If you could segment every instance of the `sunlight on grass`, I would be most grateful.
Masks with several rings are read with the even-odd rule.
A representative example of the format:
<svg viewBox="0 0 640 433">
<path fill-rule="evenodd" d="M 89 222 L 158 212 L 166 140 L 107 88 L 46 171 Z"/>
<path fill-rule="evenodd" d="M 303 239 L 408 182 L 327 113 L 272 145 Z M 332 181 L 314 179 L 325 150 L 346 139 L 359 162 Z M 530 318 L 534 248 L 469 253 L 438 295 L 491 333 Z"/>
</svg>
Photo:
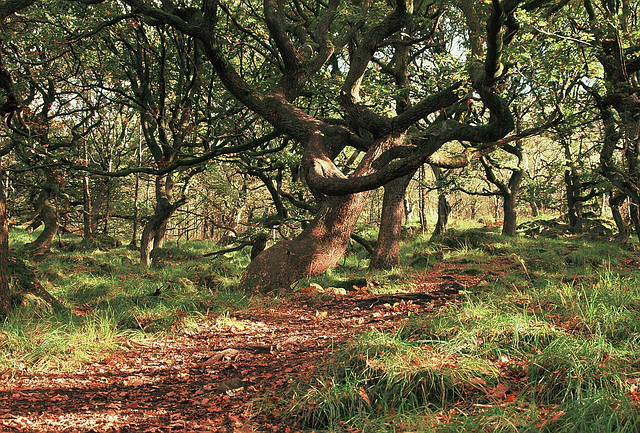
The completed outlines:
<svg viewBox="0 0 640 433">
<path fill-rule="evenodd" d="M 356 417 L 363 420 L 391 412 L 410 412 L 429 404 L 443 405 L 477 392 L 477 383 L 492 383 L 497 376 L 497 370 L 490 363 L 478 358 L 448 350 L 445 346 L 430 346 L 406 341 L 397 334 L 377 331 L 372 331 L 358 337 L 337 350 L 335 363 L 328 364 L 325 377 L 318 378 L 317 382 L 295 397 L 301 404 L 291 409 L 291 413 L 302 418 L 305 424 L 311 427 L 328 426 L 335 420 Z"/>
<path fill-rule="evenodd" d="M 117 349 L 125 339 L 136 339 L 141 338 L 140 334 L 119 328 L 117 319 L 112 312 L 104 311 L 83 319 L 68 316 L 34 317 L 31 310 L 18 309 L 13 316 L 4 323 L 0 340 L 0 370 L 17 371 L 23 370 L 42 371 L 54 369 L 65 371 L 73 370 L 81 363 L 89 361 L 102 352 Z"/>
<path fill-rule="evenodd" d="M 9 371 L 54 369 L 69 370 L 80 363 L 90 361 L 100 352 L 117 350 L 125 339 L 152 337 L 159 333 L 181 332 L 191 321 L 200 320 L 207 314 L 215 315 L 246 305 L 250 300 L 246 294 L 237 292 L 233 287 L 246 260 L 242 258 L 230 260 L 203 260 L 201 255 L 219 247 L 209 242 L 189 242 L 169 249 L 164 263 L 156 268 L 143 268 L 137 262 L 137 252 L 125 248 L 103 249 L 86 249 L 76 237 L 65 241 L 65 249 L 48 254 L 29 264 L 36 268 L 41 286 L 62 302 L 69 310 L 54 314 L 50 305 L 37 296 L 29 294 L 23 295 L 22 303 L 0 327 L 0 369 Z M 18 229 L 12 233 L 12 242 L 25 242 L 34 236 Z"/>
<path fill-rule="evenodd" d="M 465 275 L 494 256 L 511 260 L 513 272 L 487 279 L 480 290 L 464 290 L 462 303 L 449 305 L 436 312 L 413 315 L 397 333 L 369 332 L 340 347 L 322 364 L 324 373 L 315 382 L 298 385 L 293 392 L 295 403 L 290 410 L 291 416 L 320 431 L 339 431 L 340 425 L 371 432 L 415 431 L 420 432 L 636 432 L 640 416 L 636 402 L 640 352 L 640 274 L 621 266 L 629 257 L 628 251 L 608 244 L 525 238 L 508 238 L 474 229 L 464 233 L 453 231 L 437 241 L 444 253 L 422 244 L 425 254 L 415 247 L 405 249 L 413 257 L 423 257 L 428 267 L 432 256 L 456 266 L 459 273 Z"/>
<path fill-rule="evenodd" d="M 476 227 L 466 231 L 453 230 L 434 242 L 406 239 L 402 243 L 402 266 L 386 271 L 367 270 L 368 256 L 360 245 L 352 245 L 347 255 L 331 271 L 298 284 L 297 290 L 312 281 L 324 287 L 366 287 L 366 296 L 416 290 L 416 279 L 448 265 L 447 278 L 465 277 L 474 282 L 459 289 L 451 300 L 413 314 L 395 331 L 371 330 L 335 345 L 329 357 L 318 360 L 316 375 L 293 385 L 282 406 L 268 410 L 282 410 L 293 421 L 318 431 L 407 432 L 636 432 L 639 426 L 640 344 L 640 273 L 627 263 L 636 263 L 635 252 L 614 245 L 580 240 L 507 237 Z M 43 287 L 62 301 L 68 310 L 56 311 L 40 297 L 26 293 L 12 316 L 0 328 L 0 370 L 14 374 L 21 371 L 70 370 L 110 351 L 116 351 L 128 340 L 195 333 L 202 327 L 240 333 L 258 323 L 235 318 L 231 312 L 253 305 L 264 306 L 290 296 L 286 291 L 267 299 L 236 291 L 237 280 L 248 261 L 245 252 L 210 260 L 201 257 L 218 247 L 210 242 L 182 242 L 179 247 L 170 243 L 157 267 L 143 268 L 137 262 L 137 254 L 124 248 L 84 250 L 61 250 L 32 262 Z"/>
</svg>

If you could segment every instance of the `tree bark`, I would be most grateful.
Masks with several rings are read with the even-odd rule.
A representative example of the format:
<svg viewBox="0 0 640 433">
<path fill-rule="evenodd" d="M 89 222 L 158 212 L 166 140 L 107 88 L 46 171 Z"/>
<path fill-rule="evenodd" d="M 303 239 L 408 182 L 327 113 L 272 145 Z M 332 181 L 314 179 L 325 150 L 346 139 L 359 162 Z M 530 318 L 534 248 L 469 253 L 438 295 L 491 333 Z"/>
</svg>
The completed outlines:
<svg viewBox="0 0 640 433">
<path fill-rule="evenodd" d="M 296 281 L 322 273 L 338 262 L 346 250 L 350 236 L 355 227 L 357 220 L 365 205 L 368 192 L 327 198 L 322 204 L 313 222 L 298 236 L 292 240 L 284 240 L 267 249 L 253 259 L 245 271 L 240 284 L 242 288 L 259 292 L 263 292 L 275 289 L 288 288 Z"/>
<path fill-rule="evenodd" d="M 153 214 L 144 228 L 141 239 L 140 250 L 140 259 L 143 266 L 148 267 L 152 264 L 151 253 L 153 249 L 162 247 L 165 235 L 167 222 L 175 211 L 187 201 L 183 198 L 173 203 L 171 202 L 172 198 L 173 183 L 169 175 L 164 176 L 158 176 L 155 181 L 156 201 L 156 206 Z"/>
<path fill-rule="evenodd" d="M 443 182 L 442 170 L 438 167 L 434 165 L 431 165 L 432 170 L 435 178 L 438 197 L 437 214 L 437 221 L 434 230 L 432 234 L 432 238 L 437 238 L 445 233 L 448 222 L 448 218 L 451 211 L 451 208 L 447 200 Z"/>
<path fill-rule="evenodd" d="M 640 204 L 638 200 L 633 197 L 628 198 L 630 202 L 629 211 L 629 216 L 637 236 L 640 232 L 640 210 L 639 208 Z"/>
<path fill-rule="evenodd" d="M 322 273 L 338 262 L 348 247 L 348 243 L 357 221 L 365 205 L 370 190 L 338 196 L 323 197 L 314 220 L 295 239 L 282 241 L 267 249 L 253 259 L 243 274 L 240 284 L 241 288 L 257 292 L 264 292 L 276 289 L 287 289 L 296 281 Z M 378 156 L 404 141 L 404 135 L 400 134 L 379 140 L 366 154 L 352 176 L 364 176 L 374 171 L 372 165 Z M 303 161 L 307 166 L 323 159 L 321 152 L 327 148 L 323 141 L 332 139 L 323 134 L 314 134 L 315 139 L 307 147 Z M 307 159 L 310 153 L 314 159 Z"/>
<path fill-rule="evenodd" d="M 383 206 L 379 232 L 375 249 L 370 262 L 370 268 L 375 269 L 391 269 L 399 265 L 399 249 L 400 245 L 402 224 L 404 217 L 404 198 L 406 190 L 414 174 L 412 173 L 403 177 L 397 179 L 389 183 L 384 186 Z"/>
<path fill-rule="evenodd" d="M 46 179 L 36 202 L 36 208 L 40 219 L 44 225 L 44 229 L 36 240 L 26 245 L 26 247 L 32 250 L 37 254 L 42 254 L 47 251 L 57 232 L 59 227 L 58 214 L 53 203 L 55 196 L 55 191 L 58 181 L 54 172 L 50 170 L 45 170 L 45 175 Z"/>
<path fill-rule="evenodd" d="M 572 232 L 577 234 L 582 233 L 582 200 L 580 200 L 582 193 L 582 184 L 579 175 L 573 162 L 568 140 L 564 139 L 563 144 L 565 153 L 565 157 L 568 162 L 564 172 L 564 176 L 567 200 L 567 212 L 569 227 Z"/>
<path fill-rule="evenodd" d="M 620 193 L 618 196 L 610 196 L 609 203 L 614 221 L 618 230 L 618 234 L 616 236 L 616 241 L 622 243 L 626 243 L 629 238 L 631 233 L 629 227 L 622 214 L 620 209 L 620 205 L 626 200 L 626 196 Z"/>
<path fill-rule="evenodd" d="M 85 241 L 93 237 L 95 233 L 92 229 L 92 204 L 89 186 L 89 177 L 85 175 L 83 178 L 83 236 Z"/>
<path fill-rule="evenodd" d="M 503 214 L 504 218 L 503 222 L 502 233 L 504 235 L 511 236 L 515 236 L 517 231 L 517 223 L 516 200 L 516 196 L 518 195 L 513 193 L 503 197 Z"/>
<path fill-rule="evenodd" d="M 89 177 L 86 173 L 83 177 L 83 236 L 85 241 L 95 236 L 95 232 L 93 222 L 93 206 L 90 188 L 90 182 Z M 83 144 L 83 158 L 84 162 L 88 167 L 89 161 L 87 140 L 85 137 Z"/>
<path fill-rule="evenodd" d="M 137 248 L 137 237 L 139 222 L 139 207 L 138 203 L 139 185 L 139 175 L 137 174 L 135 175 L 134 194 L 133 208 L 132 223 L 132 234 L 130 244 L 129 244 L 131 248 Z"/>
<path fill-rule="evenodd" d="M 509 179 L 508 188 L 509 193 L 504 197 L 503 204 L 503 214 L 504 218 L 503 222 L 502 235 L 515 236 L 517 233 L 517 212 L 516 207 L 519 190 L 525 171 L 520 165 L 522 158 L 522 154 L 518 154 L 519 162 L 517 169 L 513 170 Z"/>
<path fill-rule="evenodd" d="M 11 297 L 9 279 L 9 240 L 7 220 L 7 211 L 6 204 L 5 183 L 0 181 L 0 319 L 7 317 L 11 310 Z M 2 160 L 0 156 L 0 173 Z"/>
</svg>

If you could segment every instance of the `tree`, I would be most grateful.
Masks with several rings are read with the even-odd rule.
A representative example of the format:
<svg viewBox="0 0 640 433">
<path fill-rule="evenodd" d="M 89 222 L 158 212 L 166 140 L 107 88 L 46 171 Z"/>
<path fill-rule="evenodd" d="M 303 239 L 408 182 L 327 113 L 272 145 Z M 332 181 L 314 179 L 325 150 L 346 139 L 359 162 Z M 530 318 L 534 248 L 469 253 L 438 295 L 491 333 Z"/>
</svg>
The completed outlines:
<svg viewBox="0 0 640 433">
<path fill-rule="evenodd" d="M 11 310 L 8 268 L 9 252 L 9 243 L 6 207 L 6 196 L 3 183 L 0 178 L 0 318 L 7 316 Z M 2 51 L 5 37 L 0 37 L 0 98 L 2 102 L 0 113 L 8 126 L 20 108 L 20 100 L 11 75 L 4 63 Z M 7 0 L 0 3 L 0 23 L 4 23 L 9 16 L 30 6 L 36 0 Z M 11 144 L 3 140 L 0 150 L 0 170 L 2 167 L 2 158 L 11 151 Z"/>
<path fill-rule="evenodd" d="M 127 4 L 140 13 L 167 24 L 199 41 L 206 56 L 226 89 L 245 106 L 304 147 L 302 166 L 306 182 L 320 200 L 318 213 L 312 223 L 296 238 L 280 242 L 259 255 L 245 271 L 241 282 L 244 287 L 259 290 L 286 287 L 295 281 L 324 271 L 338 260 L 345 250 L 368 191 L 414 171 L 445 143 L 454 140 L 482 143 L 494 142 L 505 136 L 513 127 L 512 117 L 505 102 L 499 95 L 499 82 L 504 73 L 503 54 L 515 31 L 514 11 L 518 2 L 493 2 L 489 9 L 485 35 L 487 55 L 469 58 L 468 80 L 445 88 L 436 88 L 402 114 L 390 115 L 368 107 L 361 91 L 366 88 L 374 55 L 382 47 L 387 47 L 405 28 L 415 10 L 426 7 L 425 2 L 398 1 L 393 7 L 377 3 L 372 7 L 331 1 L 327 4 L 286 3 L 264 0 L 260 27 L 252 34 L 255 49 L 260 52 L 267 50 L 278 68 L 277 80 L 255 77 L 252 85 L 238 73 L 233 60 L 226 54 L 219 31 L 220 15 L 227 14 L 233 21 L 244 7 L 241 1 L 234 10 L 206 0 L 188 21 L 180 17 L 185 11 L 166 2 L 164 8 L 157 8 L 139 0 L 126 0 Z M 316 118 L 303 110 L 295 102 L 313 77 L 321 76 L 333 54 L 340 55 L 346 73 L 340 90 L 339 101 L 347 117 L 345 122 Z M 480 124 L 463 124 L 441 113 L 465 103 L 474 91 L 488 114 Z M 334 160 L 348 145 L 364 153 L 355 171 L 347 177 L 336 167 Z M 407 129 L 428 119 L 423 131 L 407 136 Z M 256 32 L 267 30 L 274 44 L 266 46 Z M 234 32 L 252 32 L 239 24 Z M 343 8 L 360 15 L 342 15 Z M 344 57 L 343 47 L 350 48 Z"/>
<path fill-rule="evenodd" d="M 583 73 L 580 85 L 593 98 L 603 126 L 602 141 L 600 149 L 600 169 L 603 176 L 612 184 L 616 191 L 615 196 L 627 196 L 631 202 L 631 219 L 636 231 L 640 232 L 640 216 L 638 212 L 640 177 L 638 166 L 638 156 L 640 141 L 640 99 L 638 95 L 640 64 L 640 46 L 638 38 L 638 2 L 630 0 L 616 1 L 607 0 L 596 3 L 590 0 L 579 1 L 565 1 L 557 5 L 546 6 L 544 17 L 552 25 L 544 34 L 552 41 L 560 39 L 573 44 L 583 60 Z"/>
</svg>

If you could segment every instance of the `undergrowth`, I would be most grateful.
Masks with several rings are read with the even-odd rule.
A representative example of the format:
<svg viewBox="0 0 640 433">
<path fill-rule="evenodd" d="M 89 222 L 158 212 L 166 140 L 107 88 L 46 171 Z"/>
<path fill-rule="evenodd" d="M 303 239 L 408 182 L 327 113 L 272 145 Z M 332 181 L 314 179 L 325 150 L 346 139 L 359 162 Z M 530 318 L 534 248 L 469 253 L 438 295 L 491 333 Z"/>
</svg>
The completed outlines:
<svg viewBox="0 0 640 433">
<path fill-rule="evenodd" d="M 392 331 L 371 330 L 336 345 L 330 356 L 319 361 L 314 378 L 293 384 L 287 396 L 279 396 L 277 410 L 294 424 L 311 431 L 414 432 L 637 432 L 640 427 L 640 275 L 633 264 L 640 260 L 636 251 L 607 242 L 596 242 L 578 238 L 504 237 L 491 230 L 474 228 L 449 232 L 436 240 L 407 236 L 401 246 L 400 267 L 386 271 L 367 271 L 367 252 L 354 243 L 340 263 L 329 272 L 293 287 L 294 292 L 313 282 L 322 286 L 363 289 L 370 294 L 413 291 L 417 277 L 446 267 L 450 274 L 476 279 L 474 285 L 461 288 L 455 302 L 410 316 L 400 329 Z M 204 316 L 215 316 L 220 321 L 231 320 L 228 312 L 252 304 L 251 296 L 233 289 L 248 259 L 245 252 L 234 253 L 220 259 L 202 259 L 203 255 L 219 247 L 205 242 L 186 242 L 164 249 L 160 266 L 146 269 L 137 264 L 137 254 L 124 247 L 81 249 L 68 242 L 45 256 L 28 260 L 42 287 L 62 302 L 63 308 L 56 308 L 35 294 L 22 294 L 18 308 L 0 327 L 0 370 L 14 373 L 21 370 L 70 369 L 106 351 L 115 350 L 127 340 L 149 338 L 182 331 Z M 32 235 L 16 233 L 23 241 Z M 15 255 L 29 257 L 19 249 Z"/>
<path fill-rule="evenodd" d="M 62 307 L 58 309 L 37 293 L 27 293 L 14 281 L 14 290 L 19 294 L 14 312 L 0 326 L 0 371 L 14 373 L 25 369 L 34 370 L 56 369 L 69 370 L 105 351 L 115 350 L 127 340 L 150 338 L 163 334 L 179 332 L 192 321 L 207 316 L 218 316 L 247 305 L 251 302 L 249 295 L 235 291 L 237 279 L 248 260 L 241 252 L 216 259 L 202 258 L 205 253 L 219 249 L 214 242 L 182 242 L 179 248 L 173 245 L 164 250 L 159 266 L 145 268 L 140 265 L 137 252 L 124 247 L 106 248 L 96 243 L 89 248 L 76 238 L 66 238 L 54 243 L 51 252 L 35 258 L 20 247 L 36 235 L 15 229 L 12 235 L 13 254 L 26 260 L 36 278 L 34 286 L 41 288 L 60 301 Z"/>
</svg>

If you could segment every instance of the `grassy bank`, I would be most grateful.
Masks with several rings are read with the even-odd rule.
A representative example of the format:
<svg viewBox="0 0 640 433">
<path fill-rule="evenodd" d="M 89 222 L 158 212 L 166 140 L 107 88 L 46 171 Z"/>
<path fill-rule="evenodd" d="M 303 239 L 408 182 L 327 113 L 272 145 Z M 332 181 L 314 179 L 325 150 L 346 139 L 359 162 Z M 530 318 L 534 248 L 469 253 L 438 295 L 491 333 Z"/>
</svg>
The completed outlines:
<svg viewBox="0 0 640 433">
<path fill-rule="evenodd" d="M 639 426 L 640 346 L 640 274 L 636 268 L 640 258 L 632 249 L 612 244 L 570 239 L 505 238 L 481 229 L 452 233 L 426 248 L 407 243 L 408 259 L 420 254 L 426 271 L 447 262 L 460 275 L 484 275 L 482 281 L 461 291 L 461 300 L 431 313 L 414 314 L 401 329 L 384 332 L 373 330 L 339 345 L 329 359 L 322 360 L 319 370 L 324 372 L 312 381 L 298 384 L 291 391 L 291 403 L 283 408 L 293 419 L 316 431 L 411 432 L 636 432 Z M 493 272 L 490 262 L 504 263 L 502 271 Z"/>
</svg>

